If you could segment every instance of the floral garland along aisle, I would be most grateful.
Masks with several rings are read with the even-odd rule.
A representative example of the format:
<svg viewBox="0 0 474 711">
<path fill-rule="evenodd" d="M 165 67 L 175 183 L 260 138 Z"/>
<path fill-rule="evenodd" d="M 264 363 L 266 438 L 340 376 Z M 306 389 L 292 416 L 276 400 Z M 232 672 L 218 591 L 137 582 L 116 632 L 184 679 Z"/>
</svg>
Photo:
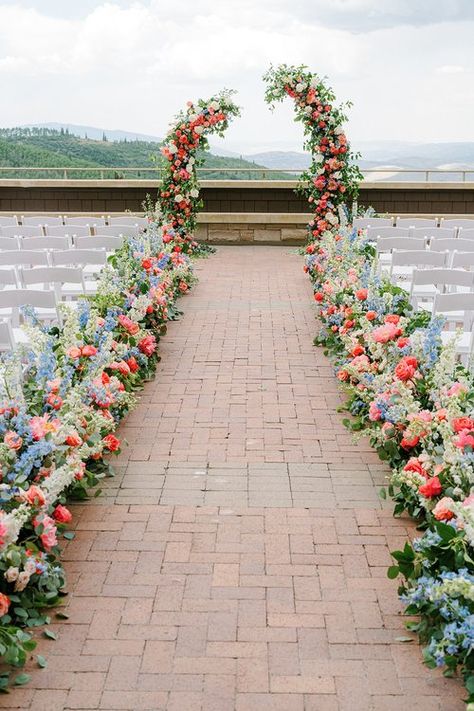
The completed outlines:
<svg viewBox="0 0 474 711">
<path fill-rule="evenodd" d="M 344 423 L 354 431 L 367 434 L 380 457 L 393 469 L 388 491 L 394 499 L 396 516 L 406 511 L 417 519 L 425 535 L 392 554 L 397 562 L 388 571 L 389 577 L 404 576 L 399 591 L 410 615 L 418 615 L 420 620 L 407 626 L 417 632 L 424 647 L 424 660 L 431 667 L 442 667 L 448 676 L 459 670 L 467 686 L 469 708 L 474 708 L 474 391 L 472 375 L 455 359 L 455 338 L 445 347 L 441 343 L 442 319 L 432 319 L 427 312 L 414 313 L 405 292 L 375 272 L 375 251 L 362 230 L 353 229 L 347 222 L 342 204 L 346 193 L 355 191 L 356 171 L 347 165 L 348 151 L 334 164 L 327 154 L 348 145 L 339 126 L 342 120 L 339 110 L 332 118 L 332 92 L 305 68 L 282 66 L 267 73 L 267 98 L 270 102 L 288 95 L 295 100 L 297 119 L 304 121 L 310 150 L 315 151 L 311 168 L 306 175 L 310 202 L 316 202 L 316 216 L 310 227 L 311 240 L 306 249 L 306 270 L 313 283 L 322 328 L 314 342 L 324 347 L 335 363 L 336 373 L 347 392 L 347 408 L 353 417 Z M 325 116 L 320 124 L 321 109 L 328 100 Z"/>
<path fill-rule="evenodd" d="M 114 433 L 119 422 L 136 402 L 135 391 L 153 375 L 158 360 L 157 343 L 167 320 L 176 316 L 175 300 L 193 284 L 193 277 L 189 257 L 163 247 L 159 227 L 151 222 L 145 234 L 132 239 L 109 259 L 109 265 L 102 271 L 96 296 L 79 301 L 77 309 L 65 308 L 63 327 L 48 330 L 36 323 L 28 327 L 30 346 L 3 357 L 0 363 L 0 458 L 1 464 L 0 559 L 0 657 L 3 663 L 15 667 L 22 667 L 36 644 L 27 630 L 48 623 L 51 619 L 43 610 L 60 603 L 65 580 L 60 560 L 60 540 L 75 537 L 65 529 L 73 517 L 65 504 L 68 497 L 85 499 L 89 491 L 109 469 L 102 455 L 120 451 L 121 442 Z M 0 676 L 0 690 L 7 690 L 12 675 L 6 670 Z M 20 686 L 29 680 L 29 674 L 18 673 L 13 675 L 13 683 Z M 39 655 L 37 665 L 46 666 L 46 660 Z M 54 639 L 54 634 L 46 629 L 44 635 Z M 59 611 L 55 617 L 67 617 Z"/>
<path fill-rule="evenodd" d="M 165 243 L 171 243 L 185 253 L 195 253 L 203 250 L 193 238 L 196 227 L 197 215 L 203 204 L 200 197 L 197 167 L 203 164 L 204 159 L 198 155 L 209 148 L 207 137 L 210 133 L 222 136 L 228 127 L 230 120 L 240 114 L 240 109 L 232 102 L 233 90 L 224 90 L 207 101 L 200 100 L 195 104 L 188 101 L 187 110 L 179 113 L 166 137 L 162 150 L 164 172 L 159 197 L 160 208 L 163 216 L 163 239 Z"/>
</svg>

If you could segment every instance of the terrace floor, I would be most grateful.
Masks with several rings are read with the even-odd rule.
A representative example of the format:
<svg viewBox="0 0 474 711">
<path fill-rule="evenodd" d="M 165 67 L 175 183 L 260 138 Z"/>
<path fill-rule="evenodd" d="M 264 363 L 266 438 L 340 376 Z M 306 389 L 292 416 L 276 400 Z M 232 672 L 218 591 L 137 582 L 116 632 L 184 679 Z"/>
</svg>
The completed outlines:
<svg viewBox="0 0 474 711">
<path fill-rule="evenodd" d="M 118 461 L 116 478 L 107 481 L 102 497 L 75 507 L 77 534 L 64 555 L 69 580 L 68 619 L 53 622 L 58 641 L 41 640 L 39 652 L 48 657 L 48 668 L 32 670 L 32 683 L 2 699 L 1 707 L 51 711 L 66 709 L 206 711 L 389 711 L 406 707 L 424 711 L 463 709 L 461 685 L 425 668 L 416 642 L 407 643 L 395 582 L 386 578 L 390 550 L 403 544 L 412 528 L 382 509 L 376 492 L 387 472 L 367 443 L 353 444 L 336 409 L 342 400 L 328 359 L 311 344 L 316 329 L 310 285 L 301 268 L 301 258 L 285 247 L 221 247 L 216 255 L 197 264 L 199 286 L 180 303 L 186 313 L 161 342 L 162 359 L 155 380 L 148 384 L 137 408 L 120 430 L 129 443 Z"/>
</svg>

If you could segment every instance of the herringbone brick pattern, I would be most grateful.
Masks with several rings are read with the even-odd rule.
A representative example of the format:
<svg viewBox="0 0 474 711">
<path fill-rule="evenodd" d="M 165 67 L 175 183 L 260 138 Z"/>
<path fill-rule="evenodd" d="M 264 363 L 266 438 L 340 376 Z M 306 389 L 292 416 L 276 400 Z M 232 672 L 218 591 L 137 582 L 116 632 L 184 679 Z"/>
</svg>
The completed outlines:
<svg viewBox="0 0 474 711">
<path fill-rule="evenodd" d="M 161 346 L 162 360 L 155 381 L 147 385 L 140 404 L 120 430 L 130 443 L 118 461 L 116 477 L 106 483 L 103 497 L 76 507 L 77 535 L 65 552 L 70 594 L 67 604 L 68 619 L 53 622 L 58 641 L 40 640 L 40 652 L 49 658 L 47 670 L 32 669 L 33 683 L 3 699 L 2 707 L 52 711 L 67 709 L 205 711 L 387 711 L 416 707 L 417 711 L 455 711 L 463 708 L 461 685 L 425 668 L 416 642 L 407 643 L 394 581 L 386 579 L 389 550 L 402 544 L 413 531 L 408 521 L 395 520 L 381 507 L 376 491 L 387 473 L 365 441 L 354 445 L 336 410 L 341 400 L 329 361 L 312 344 L 315 328 L 310 287 L 301 270 L 301 259 L 284 248 L 228 247 L 198 266 L 200 285 L 183 303 L 185 317 L 171 327 Z"/>
</svg>

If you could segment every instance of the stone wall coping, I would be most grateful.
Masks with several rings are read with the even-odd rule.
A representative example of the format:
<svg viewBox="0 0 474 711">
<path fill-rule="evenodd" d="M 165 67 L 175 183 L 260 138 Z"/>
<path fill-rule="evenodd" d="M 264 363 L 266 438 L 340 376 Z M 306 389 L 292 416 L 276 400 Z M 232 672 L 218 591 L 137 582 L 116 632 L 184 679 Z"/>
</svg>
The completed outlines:
<svg viewBox="0 0 474 711">
<path fill-rule="evenodd" d="M 145 188 L 156 189 L 160 184 L 160 180 L 118 179 L 113 180 L 75 179 L 0 179 L 0 187 L 21 188 L 40 188 L 44 187 L 65 188 L 115 188 L 119 189 L 128 188 Z M 474 190 L 474 182 L 384 182 L 362 181 L 360 185 L 361 190 L 411 190 L 415 189 L 426 190 L 450 190 L 454 189 L 467 190 Z M 298 185 L 298 180 L 201 180 L 200 184 L 202 188 L 245 189 L 271 189 L 294 188 Z"/>
<path fill-rule="evenodd" d="M 226 212 L 219 213 L 211 212 L 200 212 L 198 216 L 198 223 L 205 224 L 226 224 L 230 223 L 235 224 L 299 224 L 306 225 L 311 218 L 311 213 L 258 213 Z"/>
</svg>

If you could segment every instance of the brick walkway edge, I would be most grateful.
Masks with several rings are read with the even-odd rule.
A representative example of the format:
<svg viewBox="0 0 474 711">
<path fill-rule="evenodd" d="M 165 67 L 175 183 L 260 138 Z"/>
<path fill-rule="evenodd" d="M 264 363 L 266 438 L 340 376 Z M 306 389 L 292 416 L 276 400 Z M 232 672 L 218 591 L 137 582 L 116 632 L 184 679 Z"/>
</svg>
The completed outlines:
<svg viewBox="0 0 474 711">
<path fill-rule="evenodd" d="M 342 402 L 329 361 L 311 344 L 316 329 L 310 284 L 303 273 L 301 257 L 282 247 L 224 247 L 214 256 L 197 264 L 200 285 L 182 301 L 185 317 L 171 325 L 161 345 L 162 360 L 155 380 L 146 387 L 139 405 L 120 429 L 129 443 L 118 461 L 118 475 L 106 483 L 103 497 L 74 507 L 77 534 L 64 551 L 70 591 L 67 603 L 68 619 L 52 623 L 58 641 L 40 640 L 38 652 L 49 659 L 44 671 L 31 662 L 32 683 L 1 698 L 1 708 L 53 711 L 67 709 L 202 711 L 387 711 L 453 711 L 464 708 L 462 685 L 424 667 L 417 642 L 404 643 L 398 638 L 406 636 L 395 584 L 386 577 L 390 549 L 400 546 L 413 531 L 408 520 L 396 520 L 382 507 L 376 493 L 388 472 L 365 441 L 354 444 L 335 409 Z"/>
</svg>

